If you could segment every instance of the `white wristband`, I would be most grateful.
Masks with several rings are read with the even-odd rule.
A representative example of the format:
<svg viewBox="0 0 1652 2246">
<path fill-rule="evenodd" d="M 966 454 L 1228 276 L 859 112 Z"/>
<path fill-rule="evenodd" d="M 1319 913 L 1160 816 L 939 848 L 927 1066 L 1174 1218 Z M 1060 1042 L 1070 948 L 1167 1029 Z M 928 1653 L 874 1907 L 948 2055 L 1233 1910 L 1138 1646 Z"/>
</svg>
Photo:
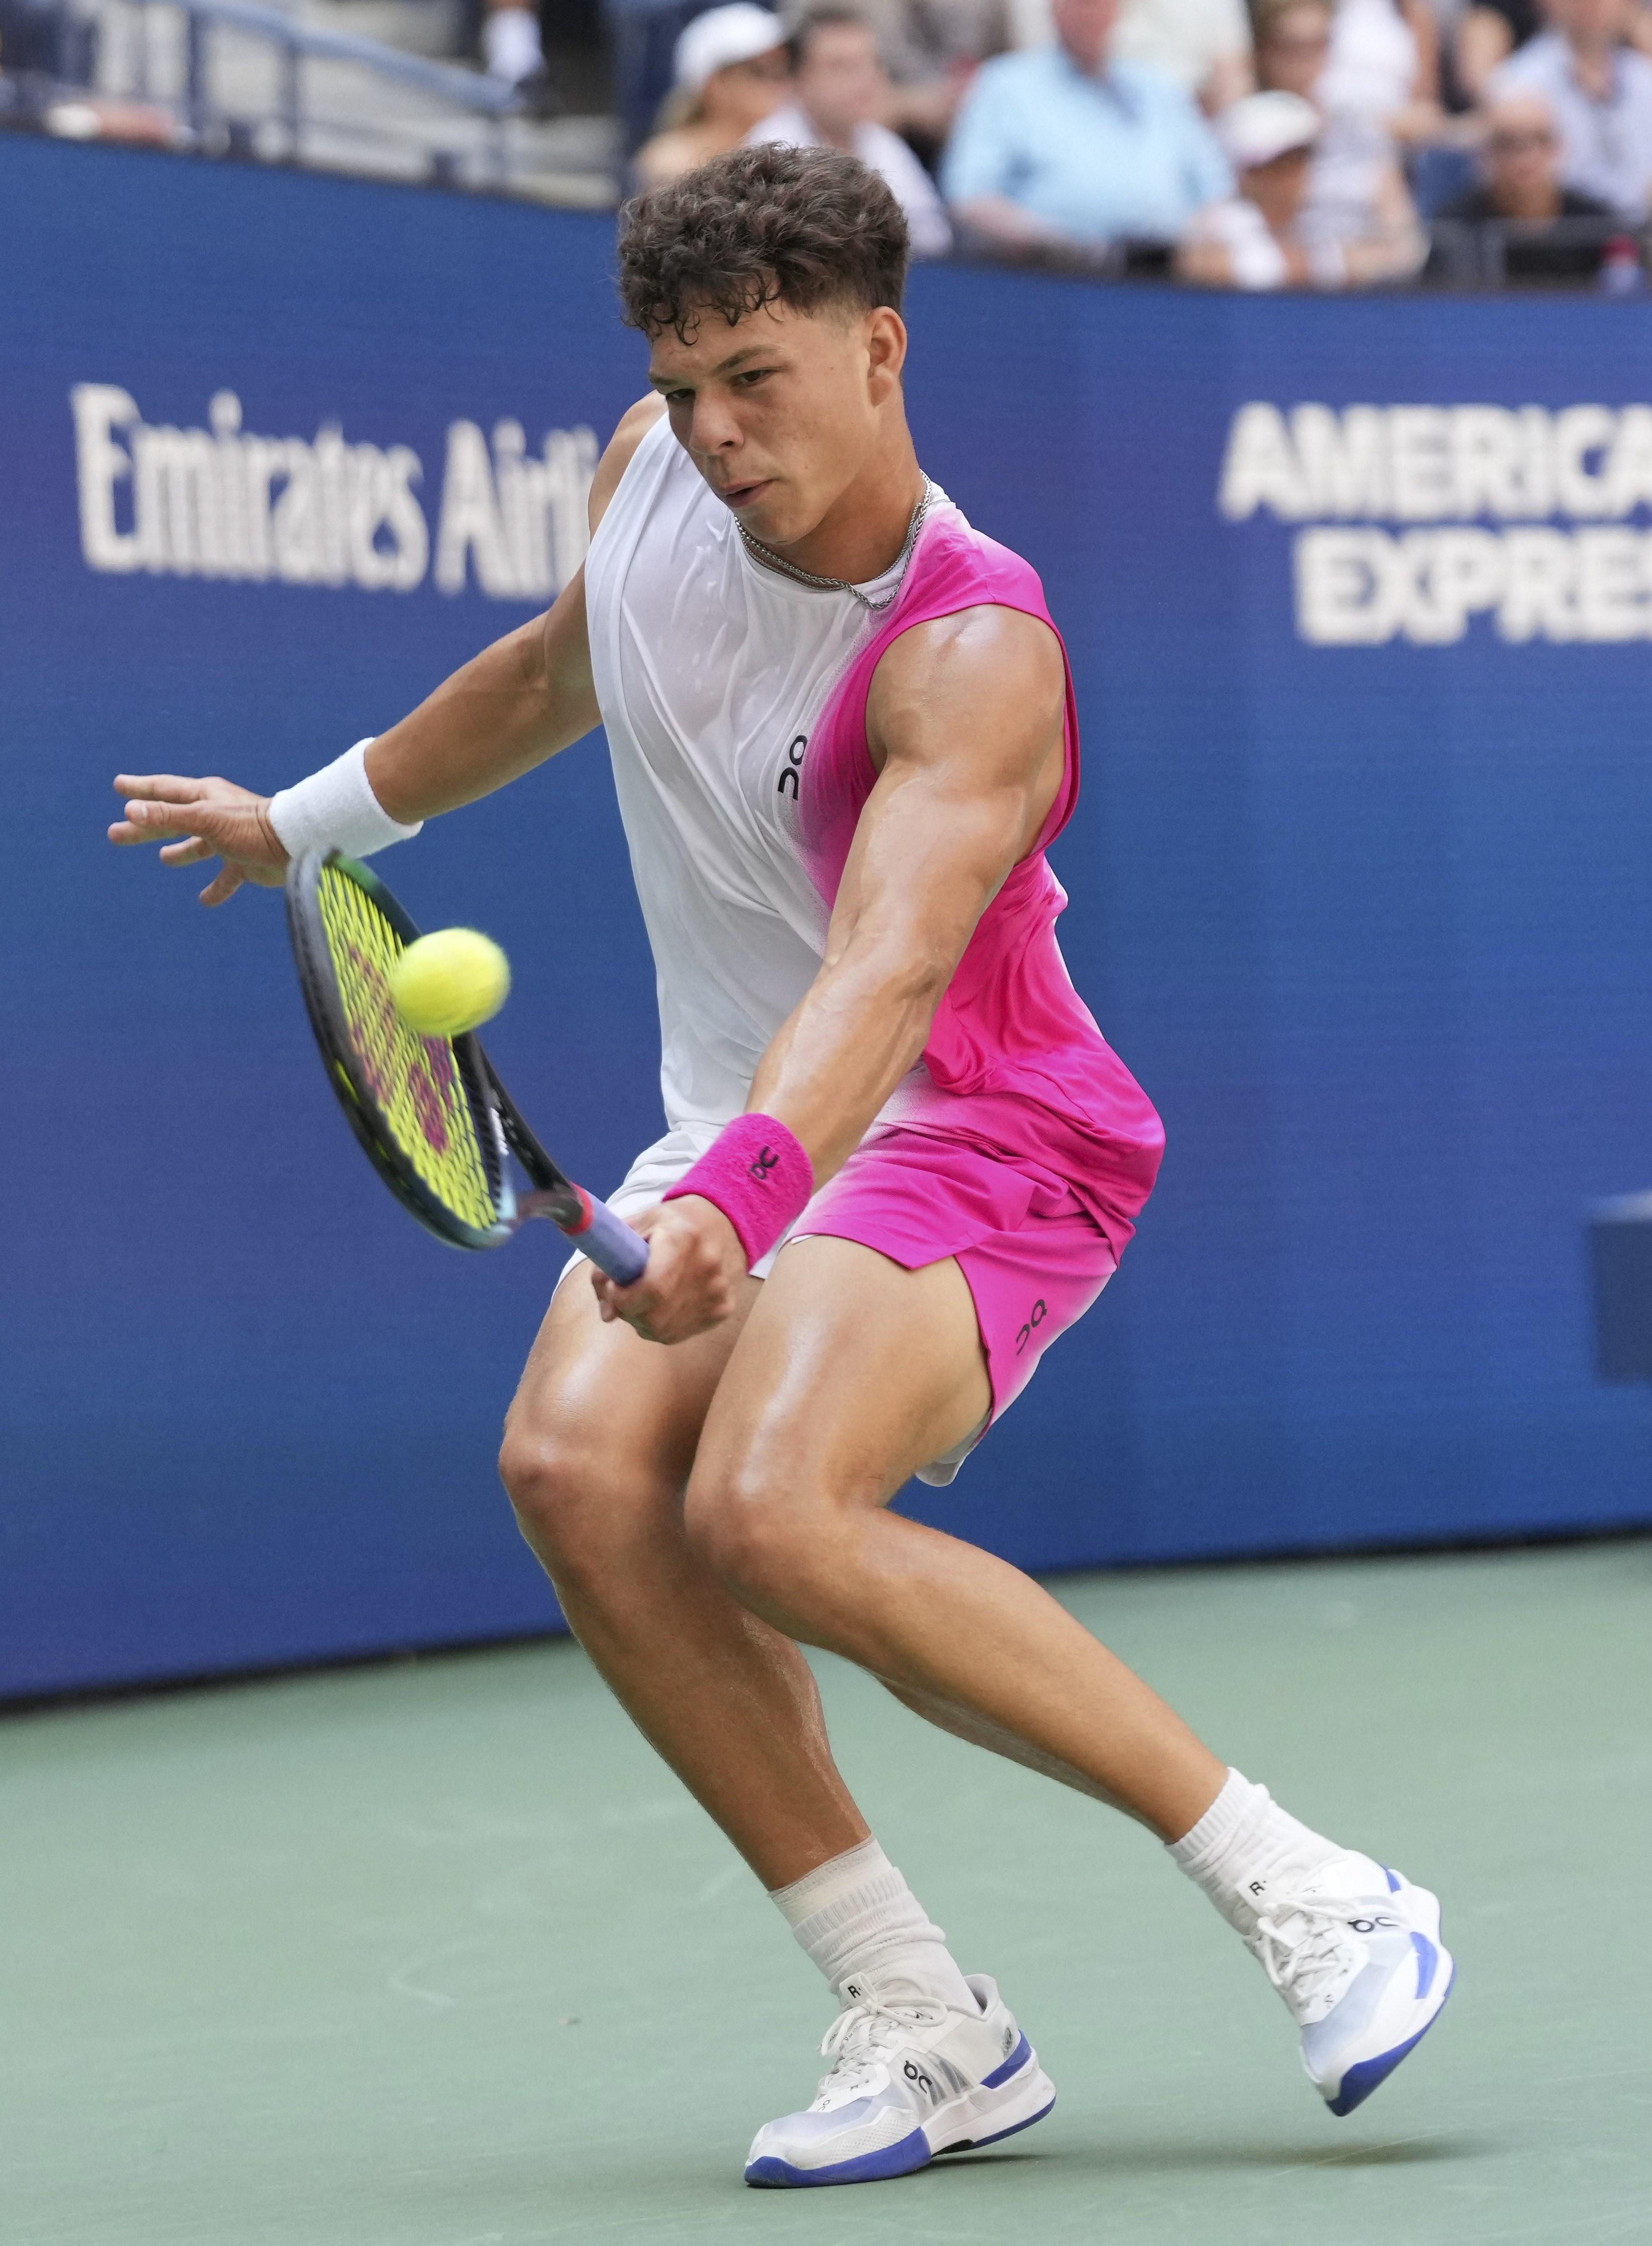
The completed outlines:
<svg viewBox="0 0 1652 2246">
<path fill-rule="evenodd" d="M 367 737 L 328 766 L 270 799 L 269 820 L 291 859 L 308 850 L 337 848 L 357 859 L 419 834 L 423 821 L 405 825 L 391 817 L 379 803 L 364 769 L 365 752 L 374 737 Z"/>
</svg>

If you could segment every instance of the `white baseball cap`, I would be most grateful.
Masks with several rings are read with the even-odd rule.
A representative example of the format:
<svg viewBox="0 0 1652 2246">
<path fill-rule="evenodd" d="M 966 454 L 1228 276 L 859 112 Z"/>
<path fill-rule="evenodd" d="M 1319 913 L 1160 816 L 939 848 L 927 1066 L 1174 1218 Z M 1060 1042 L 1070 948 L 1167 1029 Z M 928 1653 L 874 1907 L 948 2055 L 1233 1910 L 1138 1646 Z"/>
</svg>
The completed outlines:
<svg viewBox="0 0 1652 2246">
<path fill-rule="evenodd" d="M 1292 151 L 1310 146 L 1318 138 L 1322 126 L 1319 112 L 1307 99 L 1284 91 L 1270 91 L 1244 96 L 1220 113 L 1214 126 L 1222 147 L 1235 168 L 1241 171 L 1267 164 Z"/>
<path fill-rule="evenodd" d="M 732 3 L 713 8 L 690 22 L 677 38 L 674 58 L 676 85 L 697 93 L 717 71 L 763 55 L 784 44 L 788 35 L 780 17 L 749 0 L 732 0 Z"/>
</svg>

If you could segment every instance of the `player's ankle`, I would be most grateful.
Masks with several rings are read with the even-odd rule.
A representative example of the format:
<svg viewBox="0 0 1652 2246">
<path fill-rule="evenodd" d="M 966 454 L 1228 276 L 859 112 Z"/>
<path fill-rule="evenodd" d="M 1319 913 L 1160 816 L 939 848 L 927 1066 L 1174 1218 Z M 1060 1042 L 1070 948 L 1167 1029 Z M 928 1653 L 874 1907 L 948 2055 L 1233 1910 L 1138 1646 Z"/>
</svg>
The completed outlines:
<svg viewBox="0 0 1652 2246">
<path fill-rule="evenodd" d="M 913 1991 L 911 2001 L 933 2000 L 965 2011 L 976 2010 L 976 2000 L 947 1946 L 944 1935 L 928 1918 L 904 1879 L 874 1839 L 826 1862 L 793 1884 L 771 1894 L 798 1940 L 840 1998 L 854 2003 L 860 1992 Z"/>
<path fill-rule="evenodd" d="M 1231 1768 L 1225 1784 L 1206 1814 L 1168 1850 L 1180 1869 L 1203 1889 L 1223 1916 L 1242 1934 L 1249 1934 L 1268 1895 L 1294 1881 L 1303 1879 L 1343 1852 L 1337 1844 L 1306 1827 L 1275 1802 L 1265 1787 L 1253 1784 Z"/>
</svg>

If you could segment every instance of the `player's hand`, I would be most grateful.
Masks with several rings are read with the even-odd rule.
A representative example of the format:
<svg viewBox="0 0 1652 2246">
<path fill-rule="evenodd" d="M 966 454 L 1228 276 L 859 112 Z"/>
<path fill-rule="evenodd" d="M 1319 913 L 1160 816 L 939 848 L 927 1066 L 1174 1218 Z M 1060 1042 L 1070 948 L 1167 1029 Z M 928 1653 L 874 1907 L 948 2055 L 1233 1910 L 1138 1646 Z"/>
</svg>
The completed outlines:
<svg viewBox="0 0 1652 2246">
<path fill-rule="evenodd" d="M 624 1289 L 595 1269 L 593 1279 L 604 1323 L 622 1319 L 646 1338 L 666 1344 L 684 1341 L 717 1325 L 738 1305 L 748 1271 L 745 1252 L 731 1221 L 711 1202 L 690 1194 L 644 1212 L 631 1222 L 650 1243 L 649 1265 L 642 1278 Z"/>
<path fill-rule="evenodd" d="M 202 904 L 221 905 L 247 881 L 269 888 L 283 884 L 289 857 L 269 820 L 269 799 L 218 778 L 190 779 L 163 775 L 117 775 L 113 786 L 126 800 L 124 818 L 109 827 L 109 840 L 119 846 L 160 841 L 162 863 L 186 867 L 216 856 L 222 861 L 219 873 L 200 895 Z"/>
</svg>

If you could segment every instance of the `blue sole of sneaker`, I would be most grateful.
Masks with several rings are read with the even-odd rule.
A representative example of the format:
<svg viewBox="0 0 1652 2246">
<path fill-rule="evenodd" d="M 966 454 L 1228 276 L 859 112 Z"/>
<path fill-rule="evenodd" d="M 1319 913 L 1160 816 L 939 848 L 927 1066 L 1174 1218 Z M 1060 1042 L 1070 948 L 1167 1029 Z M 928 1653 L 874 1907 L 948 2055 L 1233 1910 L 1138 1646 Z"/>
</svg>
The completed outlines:
<svg viewBox="0 0 1652 2246">
<path fill-rule="evenodd" d="M 1456 1982 L 1455 1964 L 1433 2015 L 1416 2034 L 1391 2050 L 1349 2069 L 1343 2077 L 1336 2100 L 1327 2101 L 1329 2113 L 1340 2118 L 1351 2113 L 1372 2094 L 1418 2044 L 1438 2021 Z"/>
<path fill-rule="evenodd" d="M 942 2148 L 933 2157 L 941 2158 L 982 2148 L 1001 2141 L 1034 2126 L 1048 2115 L 1056 2102 L 1054 2097 L 1037 2113 L 1010 2127 L 988 2136 L 966 2141 Z"/>
<path fill-rule="evenodd" d="M 744 2173 L 746 2184 L 758 2188 L 806 2188 L 890 2180 L 915 2172 L 936 2159 L 979 2149 L 1019 2134 L 1046 2117 L 1055 2103 L 1054 2098 L 1037 2113 L 989 2136 L 962 2141 L 932 2154 L 922 2131 L 915 2131 L 895 2145 L 853 2160 L 812 2170 L 799 2169 L 772 2155 L 751 2164 Z"/>
<path fill-rule="evenodd" d="M 746 2184 L 760 2188 L 794 2188 L 844 2184 L 894 2179 L 926 2166 L 934 2156 L 921 2128 L 893 2145 L 857 2158 L 813 2169 L 799 2168 L 774 2156 L 765 2156 L 750 2164 L 744 2172 Z"/>
</svg>

